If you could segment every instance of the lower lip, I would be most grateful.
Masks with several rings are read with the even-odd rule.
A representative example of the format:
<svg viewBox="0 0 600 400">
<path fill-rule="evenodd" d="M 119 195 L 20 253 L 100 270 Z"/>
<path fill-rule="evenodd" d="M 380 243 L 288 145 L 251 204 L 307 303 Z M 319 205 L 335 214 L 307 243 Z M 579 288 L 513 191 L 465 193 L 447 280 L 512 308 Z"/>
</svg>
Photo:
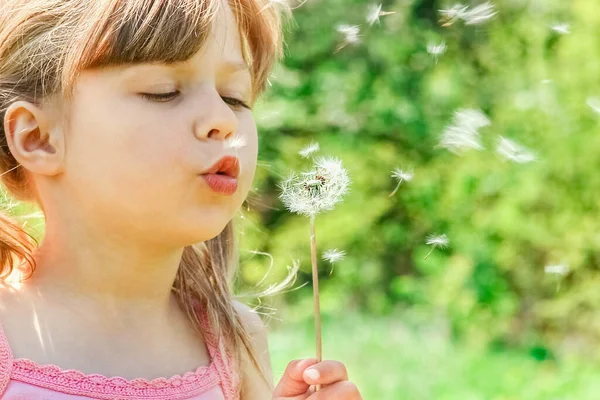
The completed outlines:
<svg viewBox="0 0 600 400">
<path fill-rule="evenodd" d="M 212 174 L 204 174 L 202 176 L 212 190 L 217 193 L 225 195 L 231 195 L 235 193 L 238 186 L 238 179 L 226 175 Z"/>
</svg>

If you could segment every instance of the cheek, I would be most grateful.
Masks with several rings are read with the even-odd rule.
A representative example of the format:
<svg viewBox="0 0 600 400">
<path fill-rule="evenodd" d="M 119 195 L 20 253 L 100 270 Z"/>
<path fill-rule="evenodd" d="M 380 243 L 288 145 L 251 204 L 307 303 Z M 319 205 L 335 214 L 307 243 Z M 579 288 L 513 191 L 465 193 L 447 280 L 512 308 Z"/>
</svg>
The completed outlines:
<svg viewBox="0 0 600 400">
<path fill-rule="evenodd" d="M 183 177 L 191 171 L 191 165 L 185 166 L 185 160 L 190 160 L 191 137 L 187 139 L 182 132 L 186 132 L 185 127 L 173 124 L 184 124 L 175 118 L 169 119 L 170 123 L 158 120 L 157 116 L 140 115 L 133 110 L 122 107 L 108 107 L 99 112 L 100 106 L 95 109 L 91 107 L 84 112 L 80 112 L 73 122 L 67 144 L 67 172 L 78 181 L 96 182 L 98 187 L 104 186 L 107 196 L 112 188 L 121 195 L 134 199 L 141 196 L 150 195 L 159 188 L 172 185 L 178 177 Z"/>
</svg>

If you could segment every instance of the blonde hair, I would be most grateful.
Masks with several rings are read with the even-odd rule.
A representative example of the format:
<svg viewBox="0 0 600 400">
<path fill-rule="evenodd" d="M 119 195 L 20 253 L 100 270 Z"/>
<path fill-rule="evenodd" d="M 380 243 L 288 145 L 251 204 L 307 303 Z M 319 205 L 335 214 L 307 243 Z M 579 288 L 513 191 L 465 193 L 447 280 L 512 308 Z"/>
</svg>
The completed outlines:
<svg viewBox="0 0 600 400">
<path fill-rule="evenodd" d="M 123 64 L 153 62 L 173 63 L 187 60 L 202 48 L 222 0 L 0 0 L 0 116 L 3 121 L 8 106 L 19 99 L 37 103 L 57 97 L 66 111 L 72 100 L 76 77 L 82 70 Z M 232 284 L 238 264 L 238 257 L 232 220 L 223 231 L 213 239 L 185 248 L 173 288 L 183 309 L 197 329 L 201 327 L 197 306 L 205 307 L 216 334 L 225 338 L 240 371 L 242 356 L 247 356 L 272 388 L 261 367 L 249 335 L 233 305 Z M 243 45 L 243 55 L 250 67 L 252 78 L 252 103 L 264 91 L 269 73 L 283 53 L 282 14 L 269 0 L 227 0 L 237 20 Z M 28 263 L 32 274 L 36 266 L 32 254 L 38 243 L 13 219 L 0 214 L 0 277 L 4 279 L 11 274 L 15 265 Z M 0 170 L 2 181 L 12 196 L 19 200 L 36 201 L 28 186 L 26 174 L 9 151 L 3 124 L 0 124 Z M 67 120 L 68 111 L 62 114 Z"/>
</svg>

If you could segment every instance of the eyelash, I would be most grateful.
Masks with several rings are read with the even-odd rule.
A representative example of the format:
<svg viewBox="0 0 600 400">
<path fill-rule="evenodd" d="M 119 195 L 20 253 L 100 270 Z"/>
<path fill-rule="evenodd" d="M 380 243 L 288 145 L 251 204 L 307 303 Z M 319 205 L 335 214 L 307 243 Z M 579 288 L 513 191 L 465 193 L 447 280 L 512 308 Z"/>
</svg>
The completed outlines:
<svg viewBox="0 0 600 400">
<path fill-rule="evenodd" d="M 172 92 L 170 93 L 161 93 L 157 94 L 149 93 L 139 93 L 142 97 L 148 100 L 162 102 L 166 102 L 180 94 L 180 92 Z M 243 107 L 247 109 L 251 110 L 251 108 L 248 104 L 241 100 L 235 98 L 229 97 L 221 97 L 226 103 L 235 108 L 239 107 Z M 228 100 L 232 102 L 233 104 L 228 103 Z"/>
</svg>

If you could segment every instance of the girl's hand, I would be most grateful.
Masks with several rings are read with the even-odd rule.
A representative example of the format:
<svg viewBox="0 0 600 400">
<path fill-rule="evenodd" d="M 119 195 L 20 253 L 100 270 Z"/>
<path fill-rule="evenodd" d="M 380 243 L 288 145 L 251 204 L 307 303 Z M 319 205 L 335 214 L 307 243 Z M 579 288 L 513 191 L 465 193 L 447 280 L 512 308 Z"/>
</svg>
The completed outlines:
<svg viewBox="0 0 600 400">
<path fill-rule="evenodd" d="M 346 368 L 341 362 L 332 360 L 324 360 L 318 363 L 316 358 L 309 358 L 300 360 L 294 360 L 289 363 L 281 379 L 277 385 L 273 393 L 273 400 L 363 400 L 356 385 L 348 380 L 348 376 Z M 317 378 L 311 377 L 309 371 L 316 371 L 319 373 Z M 314 389 L 318 383 L 322 386 L 316 393 Z"/>
</svg>

